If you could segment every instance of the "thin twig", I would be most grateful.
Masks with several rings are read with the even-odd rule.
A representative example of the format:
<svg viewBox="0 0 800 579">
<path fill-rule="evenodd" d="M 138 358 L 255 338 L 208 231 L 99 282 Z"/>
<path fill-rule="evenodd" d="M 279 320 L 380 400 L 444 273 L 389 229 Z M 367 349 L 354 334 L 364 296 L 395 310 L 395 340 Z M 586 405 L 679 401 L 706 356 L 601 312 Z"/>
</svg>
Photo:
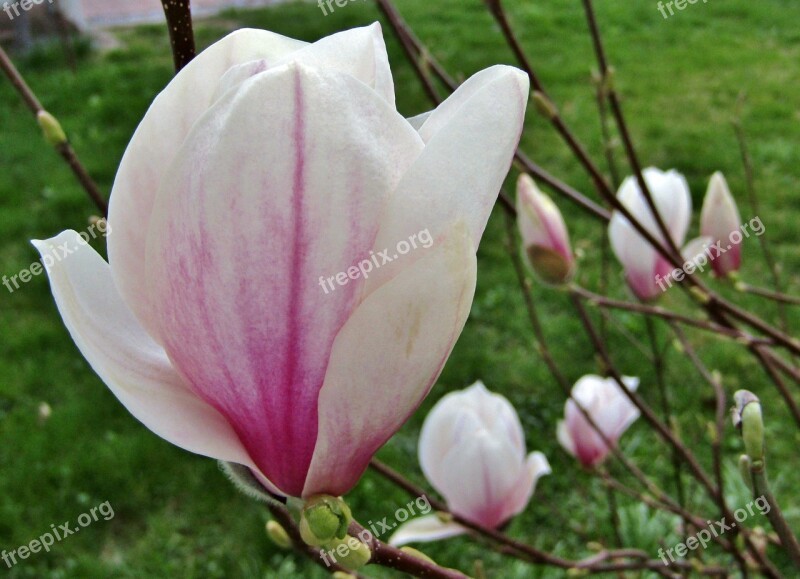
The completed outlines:
<svg viewBox="0 0 800 579">
<path fill-rule="evenodd" d="M 595 350 L 607 366 L 609 374 L 617 383 L 620 389 L 639 410 L 641 414 L 660 436 L 673 447 L 676 448 L 694 476 L 707 490 L 712 499 L 719 505 L 721 511 L 725 517 L 733 519 L 733 514 L 723 499 L 723 489 L 717 487 L 699 463 L 693 453 L 675 437 L 674 433 L 667 426 L 662 424 L 652 411 L 635 392 L 630 391 L 625 385 L 621 373 L 617 370 L 604 345 L 601 341 L 578 295 L 572 294 L 574 304 L 581 320 L 593 344 Z M 770 577 L 781 577 L 779 573 L 765 555 L 761 553 L 745 534 L 744 539 L 748 549 L 758 563 L 764 568 L 764 572 Z"/>
<path fill-rule="evenodd" d="M 397 486 L 416 497 L 425 496 L 434 510 L 447 514 L 453 521 L 469 530 L 477 532 L 480 536 L 494 541 L 504 546 L 511 552 L 524 556 L 525 560 L 535 564 L 544 564 L 564 569 L 580 569 L 592 573 L 600 573 L 627 570 L 654 569 L 663 568 L 663 562 L 656 560 L 647 560 L 647 554 L 641 551 L 628 549 L 604 551 L 596 555 L 580 561 L 573 561 L 555 556 L 513 539 L 500 532 L 483 526 L 450 512 L 445 504 L 432 497 L 421 488 L 413 484 L 404 477 L 377 459 L 373 459 L 369 467 Z M 605 563 L 619 558 L 632 558 L 641 560 L 625 562 Z M 711 569 L 708 574 L 719 574 L 720 569 Z M 689 562 L 677 562 L 681 566 L 689 566 Z"/>
<path fill-rule="evenodd" d="M 740 281 L 735 284 L 735 288 L 739 291 L 756 295 L 775 301 L 782 305 L 800 305 L 800 297 L 793 296 L 776 291 L 772 291 L 764 288 L 760 288 Z M 785 307 L 780 309 L 785 312 Z"/>
<path fill-rule="evenodd" d="M 96 184 L 83 165 L 69 142 L 65 141 L 53 146 L 66 162 L 81 185 L 102 215 L 106 218 L 108 210 L 107 203 Z M 46 112 L 37 97 L 27 84 L 4 50 L 0 46 L 0 67 L 3 71 L 34 116 L 38 117 L 40 113 Z"/>
<path fill-rule="evenodd" d="M 737 114 L 732 124 L 739 147 L 752 214 L 758 216 L 760 215 L 760 202 L 755 185 L 755 179 L 752 158 L 750 154 L 741 120 L 741 107 L 743 103 L 743 96 L 740 96 Z M 776 295 L 781 295 L 784 291 L 782 285 L 778 267 L 765 234 L 761 234 L 758 238 L 763 255 L 771 274 Z M 788 331 L 788 320 L 786 310 L 779 299 L 778 311 L 784 333 Z"/>
<path fill-rule="evenodd" d="M 722 465 L 722 445 L 724 437 L 725 421 L 727 414 L 727 397 L 719 376 L 709 371 L 702 361 L 686 335 L 677 323 L 670 321 L 669 324 L 680 344 L 683 352 L 687 355 L 703 379 L 711 385 L 715 395 L 715 430 L 713 439 L 711 443 L 712 452 L 713 470 L 718 488 L 724 489 L 724 477 Z M 743 575 L 747 575 L 746 561 L 736 549 L 736 557 Z M 744 529 L 735 527 L 731 530 L 734 536 L 740 533 Z M 723 492 L 720 498 L 720 502 L 726 502 Z M 732 545 L 737 545 L 734 540 Z"/>
</svg>

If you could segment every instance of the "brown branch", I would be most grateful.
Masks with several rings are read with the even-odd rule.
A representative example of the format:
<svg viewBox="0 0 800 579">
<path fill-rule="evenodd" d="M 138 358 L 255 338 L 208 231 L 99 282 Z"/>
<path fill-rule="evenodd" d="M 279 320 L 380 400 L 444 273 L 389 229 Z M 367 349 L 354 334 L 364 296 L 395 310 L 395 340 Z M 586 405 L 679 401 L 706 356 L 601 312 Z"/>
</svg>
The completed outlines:
<svg viewBox="0 0 800 579">
<path fill-rule="evenodd" d="M 353 573 L 335 563 L 328 564 L 321 558 L 319 549 L 309 546 L 303 541 L 296 523 L 287 508 L 278 504 L 277 502 L 268 502 L 267 506 L 274 519 L 285 529 L 291 541 L 293 548 L 301 554 L 308 558 L 313 562 L 327 571 L 332 572 L 338 571 L 350 574 Z M 355 576 L 361 578 L 360 574 Z"/>
<path fill-rule="evenodd" d="M 468 579 L 468 577 L 459 571 L 442 567 L 424 559 L 413 556 L 406 552 L 385 543 L 378 539 L 357 522 L 352 522 L 348 532 L 353 536 L 366 538 L 365 544 L 369 547 L 372 554 L 370 564 L 378 565 L 383 567 L 389 568 L 421 578 L 446 579 Z"/>
<path fill-rule="evenodd" d="M 484 538 L 491 540 L 505 547 L 507 553 L 523 557 L 529 562 L 536 564 L 544 564 L 564 569 L 578 569 L 593 573 L 604 573 L 616 571 L 648 569 L 655 570 L 665 567 L 659 560 L 648 560 L 648 555 L 642 551 L 630 549 L 606 550 L 584 560 L 574 561 L 555 556 L 513 539 L 501 532 L 483 526 L 450 512 L 445 504 L 432 497 L 423 489 L 413 484 L 400 474 L 375 458 L 370 462 L 370 468 L 411 495 L 417 497 L 425 497 L 434 510 L 447 514 L 453 521 Z M 707 568 L 709 575 L 720 574 L 721 569 Z M 605 563 L 622 558 L 641 560 L 633 561 Z M 689 562 L 677 562 L 679 567 L 691 567 Z"/>
<path fill-rule="evenodd" d="M 196 55 L 196 51 L 191 12 L 190 0 L 161 0 L 167 23 L 175 69 L 177 73 L 190 62 Z"/>
<path fill-rule="evenodd" d="M 98 187 L 83 165 L 69 142 L 66 139 L 52 145 L 66 162 L 81 185 L 102 215 L 107 218 L 108 208 L 107 203 Z M 46 112 L 36 95 L 29 87 L 4 50 L 0 46 L 0 68 L 8 78 L 26 105 L 38 120 L 39 115 Z"/>
<path fill-rule="evenodd" d="M 727 414 L 727 396 L 718 376 L 709 371 L 682 330 L 677 323 L 670 321 L 669 325 L 681 345 L 683 351 L 689 358 L 703 379 L 712 386 L 715 396 L 715 433 L 711 444 L 712 450 L 713 471 L 718 488 L 724 489 L 724 478 L 722 464 L 722 444 L 724 437 L 725 421 Z M 746 562 L 736 548 L 734 553 L 743 575 L 747 574 Z M 732 529 L 734 536 L 743 531 L 743 527 Z M 720 502 L 727 505 L 723 492 L 720 498 Z M 737 545 L 734 540 L 732 545 Z"/>
<path fill-rule="evenodd" d="M 747 144 L 746 136 L 743 129 L 739 113 L 732 123 L 739 148 L 744 171 L 747 189 L 753 215 L 760 216 L 760 203 L 755 184 L 755 179 L 752 159 Z M 783 290 L 777 264 L 772 254 L 766 235 L 758 236 L 759 244 L 772 277 L 776 295 L 782 294 Z M 779 300 L 778 311 L 782 324 L 783 331 L 788 333 L 788 320 L 785 308 Z M 743 96 L 740 96 L 739 102 L 740 108 L 743 103 Z"/>
<path fill-rule="evenodd" d="M 776 291 L 772 291 L 764 288 L 760 288 L 743 282 L 738 282 L 734 285 L 736 289 L 744 293 L 748 293 L 769 299 L 785 305 L 800 305 L 800 297 L 790 295 Z"/>
<path fill-rule="evenodd" d="M 592 292 L 580 286 L 572 285 L 572 291 L 584 299 L 591 305 L 595 305 L 604 308 L 622 310 L 660 318 L 669 321 L 674 321 L 732 339 L 748 344 L 755 344 L 770 345 L 775 343 L 770 340 L 752 336 L 740 330 L 727 327 L 710 321 L 698 319 L 674 312 L 663 307 L 612 299 Z"/>
<path fill-rule="evenodd" d="M 718 504 L 723 515 L 727 518 L 733 519 L 733 515 L 724 500 L 723 489 L 716 486 L 699 463 L 693 453 L 678 439 L 667 425 L 662 424 L 652 411 L 635 392 L 630 391 L 624 384 L 621 373 L 617 370 L 610 356 L 598 335 L 578 295 L 572 294 L 573 302 L 578 312 L 580 318 L 591 340 L 595 350 L 607 366 L 609 375 L 613 378 L 627 398 L 637 407 L 644 418 L 662 438 L 678 451 L 694 476 L 708 492 L 712 499 Z M 769 560 L 757 549 L 748 536 L 744 535 L 745 543 L 756 561 L 762 566 L 767 576 L 777 578 L 781 576 Z"/>
</svg>

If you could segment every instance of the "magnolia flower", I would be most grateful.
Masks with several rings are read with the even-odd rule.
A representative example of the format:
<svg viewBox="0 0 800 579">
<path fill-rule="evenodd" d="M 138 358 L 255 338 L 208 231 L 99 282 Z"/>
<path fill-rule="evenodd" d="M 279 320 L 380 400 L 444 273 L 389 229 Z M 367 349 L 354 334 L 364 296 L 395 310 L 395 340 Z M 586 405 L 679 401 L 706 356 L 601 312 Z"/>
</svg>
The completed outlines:
<svg viewBox="0 0 800 579">
<path fill-rule="evenodd" d="M 186 450 L 248 467 L 268 490 L 284 496 L 341 495 L 354 486 L 376 450 L 407 420 L 435 382 L 468 316 L 476 279 L 476 248 L 518 142 L 527 98 L 528 80 L 519 70 L 499 65 L 474 75 L 449 99 L 414 126 L 395 111 L 393 79 L 378 23 L 307 44 L 264 31 L 239 30 L 209 48 L 183 69 L 154 102 L 129 144 L 115 181 L 110 204 L 109 264 L 69 230 L 50 240 L 33 242 L 43 255 L 73 247 L 49 272 L 53 294 L 66 326 L 87 360 L 131 413 L 155 433 Z M 426 229 L 435 242 L 394 260 L 396 243 Z M 318 279 L 346 271 L 349 284 L 324 292 Z"/>
<path fill-rule="evenodd" d="M 604 378 L 594 375 L 588 375 L 581 378 L 574 386 L 565 407 L 565 420 L 559 422 L 557 428 L 557 437 L 564 449 L 579 460 L 584 467 L 592 467 L 602 462 L 611 450 L 579 408 L 583 408 L 610 443 L 615 446 L 622 434 L 640 415 L 636 407 L 621 390 L 617 382 L 612 378 Z M 630 391 L 636 391 L 640 379 L 632 377 L 623 377 L 623 382 Z"/>
<path fill-rule="evenodd" d="M 636 296 L 643 300 L 650 300 L 659 295 L 662 290 L 657 284 L 657 280 L 666 277 L 673 269 L 671 264 L 637 232 L 628 220 L 620 212 L 614 211 L 609 226 L 609 235 L 612 249 L 625 270 L 626 280 Z M 676 246 L 683 245 L 690 223 L 692 206 L 689 188 L 684 176 L 673 170 L 664 172 L 654 167 L 643 170 L 643 175 L 658 210 Z M 635 176 L 629 176 L 622 184 L 616 197 L 644 227 L 650 233 L 663 244 L 665 241 Z"/>
<path fill-rule="evenodd" d="M 551 472 L 549 462 L 541 452 L 534 452 L 526 456 L 524 434 L 516 411 L 505 397 L 489 392 L 480 380 L 466 390 L 450 393 L 440 400 L 425 419 L 419 441 L 419 457 L 423 472 L 430 483 L 445 499 L 451 512 L 490 528 L 497 528 L 526 507 L 535 489 L 537 479 Z M 444 522 L 436 515 L 426 515 L 405 524 L 390 539 L 390 544 L 399 545 L 414 541 L 430 541 L 454 536 L 467 531 L 455 522 Z"/>
<path fill-rule="evenodd" d="M 711 250 L 711 264 L 714 271 L 718 276 L 725 276 L 739 269 L 741 261 L 741 218 L 735 201 L 732 196 L 725 178 L 721 172 L 715 172 L 711 178 L 701 211 L 700 223 L 702 235 L 711 239 L 714 246 Z M 738 241 L 734 241 L 733 236 L 735 232 L 738 236 Z M 716 248 L 717 243 L 722 251 Z"/>
<path fill-rule="evenodd" d="M 531 177 L 526 174 L 521 174 L 517 183 L 517 202 L 518 226 L 527 258 L 532 268 L 544 282 L 558 285 L 569 281 L 574 272 L 574 259 L 565 222 L 558 208 L 549 197 L 540 191 Z"/>
</svg>

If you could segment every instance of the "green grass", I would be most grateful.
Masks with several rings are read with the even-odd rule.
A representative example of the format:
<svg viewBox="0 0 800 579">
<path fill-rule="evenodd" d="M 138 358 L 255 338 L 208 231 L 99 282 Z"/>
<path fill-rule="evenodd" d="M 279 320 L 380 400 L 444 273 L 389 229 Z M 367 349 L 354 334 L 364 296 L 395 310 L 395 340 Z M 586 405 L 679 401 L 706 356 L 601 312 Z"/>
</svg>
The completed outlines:
<svg viewBox="0 0 800 579">
<path fill-rule="evenodd" d="M 265 511 L 235 492 L 212 461 L 190 455 L 155 437 L 127 413 L 81 358 L 61 322 L 42 276 L 10 295 L 0 287 L 0 353 L 0 549 L 12 549 L 108 500 L 116 517 L 100 521 L 11 569 L 10 577 L 323 577 L 308 561 L 275 549 L 264 536 Z M 797 197 L 800 110 L 794 91 L 800 55 L 800 4 L 786 0 L 732 0 L 695 4 L 665 21 L 653 2 L 597 1 L 598 14 L 633 134 L 645 163 L 685 172 L 699 208 L 708 178 L 715 169 L 725 171 L 745 219 L 754 216 L 746 201 L 741 163 L 730 121 L 744 92 L 743 121 L 753 154 L 763 206 L 760 214 L 790 289 L 798 290 Z M 416 461 L 416 441 L 423 416 L 443 394 L 480 379 L 516 404 L 528 435 L 528 448 L 544 451 L 555 473 L 541 480 L 529 509 L 509 525 L 508 533 L 566 557 L 591 555 L 587 542 L 612 543 L 603 488 L 558 447 L 553 433 L 565 402 L 532 346 L 531 334 L 505 246 L 503 216 L 497 209 L 480 248 L 478 289 L 470 321 L 428 402 L 378 456 L 419 483 L 425 483 Z M 107 192 L 127 142 L 151 100 L 172 76 L 166 31 L 156 26 L 119 31 L 122 47 L 106 54 L 82 53 L 77 75 L 70 74 L 56 48 L 45 48 L 18 63 L 46 107 L 59 117 L 91 174 Z M 32 118 L 5 81 L 0 83 L 0 274 L 13 275 L 38 259 L 28 240 L 50 236 L 66 228 L 85 229 L 92 207 L 59 158 L 42 143 Z M 590 77 L 594 62 L 579 1 L 506 1 L 522 41 L 566 119 L 598 161 L 603 153 Z M 399 7 L 421 37 L 454 74 L 465 77 L 496 62 L 514 63 L 497 29 L 478 0 L 402 0 Z M 764 398 L 774 487 L 795 528 L 800 528 L 797 504 L 800 473 L 795 467 L 798 433 L 759 366 L 740 347 L 692 331 L 691 336 L 708 365 L 723 372 L 727 393 L 746 386 Z M 198 25 L 198 41 L 206 46 L 233 27 L 255 25 L 308 41 L 379 18 L 372 4 L 357 2 L 324 17 L 314 3 L 289 4 L 253 12 L 232 12 Z M 598 370 L 596 361 L 566 296 L 535 285 L 534 293 L 555 355 L 570 380 Z M 675 349 L 668 350 L 668 378 L 684 439 L 709 466 L 707 423 L 713 419 L 713 394 Z M 524 146 L 537 162 L 591 196 L 590 181 L 546 122 L 530 113 Z M 424 547 L 438 562 L 470 571 L 472 560 L 483 559 L 490 577 L 561 577 L 498 557 L 479 544 L 457 539 Z M 624 536 L 629 543 L 654 554 L 660 542 L 674 544 L 674 522 L 620 498 Z M 598 286 L 601 227 L 571 204 L 559 199 L 581 254 L 579 281 L 592 289 Z M 380 519 L 406 504 L 410 498 L 369 472 L 349 499 L 360 520 Z M 623 439 L 623 449 L 669 490 L 669 453 L 640 420 Z M 430 108 L 399 48 L 386 27 L 401 111 L 409 117 Z M 615 332 L 608 345 L 624 373 L 642 377 L 641 393 L 654 406 L 659 406 L 653 372 L 638 350 Z M 748 501 L 732 467 L 742 447 L 730 427 L 724 442 L 729 496 L 734 508 Z M 758 285 L 769 284 L 757 241 L 749 240 L 744 246 L 744 279 Z M 616 322 L 642 339 L 645 334 L 641 318 L 616 313 Z M 690 501 L 710 518 L 719 518 L 695 486 L 690 486 Z M 616 264 L 611 274 L 613 296 L 627 296 Z M 775 307 L 733 296 L 773 320 Z M 688 309 L 685 297 L 671 291 L 665 304 Z M 42 401 L 53 409 L 48 421 L 37 418 Z M 762 516 L 747 523 L 769 527 Z M 370 576 L 390 576 L 370 569 Z"/>
</svg>

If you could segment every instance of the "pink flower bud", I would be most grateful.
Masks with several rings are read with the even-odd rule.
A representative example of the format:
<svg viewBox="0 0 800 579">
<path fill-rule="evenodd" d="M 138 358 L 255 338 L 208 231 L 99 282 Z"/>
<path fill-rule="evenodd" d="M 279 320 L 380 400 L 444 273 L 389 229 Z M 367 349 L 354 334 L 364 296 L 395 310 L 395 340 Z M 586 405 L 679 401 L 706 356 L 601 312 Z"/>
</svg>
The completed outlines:
<svg viewBox="0 0 800 579">
<path fill-rule="evenodd" d="M 659 296 L 662 290 L 658 282 L 672 271 L 672 266 L 633 226 L 620 212 L 614 211 L 609 226 L 609 235 L 612 249 L 625 270 L 626 280 L 636 296 L 643 300 L 650 300 Z M 659 212 L 676 246 L 682 246 L 690 224 L 692 205 L 689 188 L 684 176 L 673 170 L 664 172 L 654 167 L 643 170 L 643 175 Z M 657 239 L 664 243 L 662 234 L 635 176 L 629 176 L 622 184 L 617 195 L 618 199 L 639 222 Z"/>
<path fill-rule="evenodd" d="M 490 528 L 497 528 L 526 507 L 534 491 L 538 478 L 551 472 L 549 463 L 542 453 L 536 452 L 527 455 L 523 430 L 516 411 L 507 399 L 486 389 L 482 382 L 478 382 L 466 389 L 448 394 L 437 403 L 425 420 L 419 442 L 419 457 L 423 472 L 431 484 L 446 500 L 451 512 Z M 452 522 L 441 521 L 434 515 L 416 519 L 405 525 L 392 537 L 391 542 L 397 545 L 409 542 L 439 539 L 466 532 L 464 528 Z"/>
<path fill-rule="evenodd" d="M 532 178 L 525 174 L 521 174 L 517 183 L 517 201 L 518 225 L 526 256 L 531 267 L 545 283 L 559 285 L 567 282 L 572 278 L 574 271 L 574 257 L 571 250 L 568 232 L 562 216 L 558 208 L 550 198 L 539 190 Z"/>
<path fill-rule="evenodd" d="M 740 269 L 741 259 L 741 220 L 737 205 L 732 196 L 725 178 L 721 172 L 717 172 L 712 175 L 702 207 L 700 220 L 701 234 L 711 239 L 712 243 L 711 256 L 711 265 L 716 275 L 724 277 Z"/>
<path fill-rule="evenodd" d="M 604 378 L 594 375 L 587 375 L 578 380 L 572 390 L 572 396 L 567 402 L 565 408 L 565 419 L 559 422 L 557 430 L 558 440 L 565 450 L 577 458 L 584 467 L 592 467 L 603 462 L 611 450 L 579 409 L 583 408 L 612 445 L 616 445 L 622 434 L 640 415 L 636 407 L 621 390 L 617 382 L 612 378 Z M 640 379 L 632 377 L 624 377 L 623 382 L 630 391 L 636 391 Z"/>
</svg>

